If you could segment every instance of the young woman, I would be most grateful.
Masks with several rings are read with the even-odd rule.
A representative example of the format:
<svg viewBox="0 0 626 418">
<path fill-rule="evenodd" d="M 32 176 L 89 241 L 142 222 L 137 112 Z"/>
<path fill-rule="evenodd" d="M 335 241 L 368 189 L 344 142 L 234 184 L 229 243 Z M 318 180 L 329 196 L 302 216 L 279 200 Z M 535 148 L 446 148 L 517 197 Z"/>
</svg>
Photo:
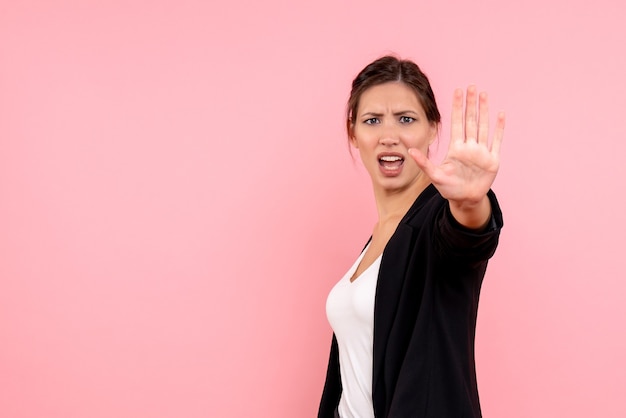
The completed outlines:
<svg viewBox="0 0 626 418">
<path fill-rule="evenodd" d="M 378 214 L 370 240 L 352 267 L 330 292 L 326 307 L 328 319 L 334 331 L 326 380 L 318 417 L 364 418 L 481 417 L 475 370 L 474 341 L 479 292 L 489 258 L 494 254 L 502 224 L 502 214 L 491 188 L 499 167 L 499 151 L 504 129 L 504 113 L 498 115 L 493 140 L 489 141 L 487 95 L 470 86 L 465 96 L 461 89 L 453 93 L 451 139 L 446 158 L 437 166 L 428 160 L 428 147 L 436 140 L 441 119 L 429 81 L 415 63 L 387 56 L 371 63 L 361 71 L 353 82 L 347 113 L 347 129 L 350 142 L 359 152 L 361 159 L 371 178 Z"/>
</svg>

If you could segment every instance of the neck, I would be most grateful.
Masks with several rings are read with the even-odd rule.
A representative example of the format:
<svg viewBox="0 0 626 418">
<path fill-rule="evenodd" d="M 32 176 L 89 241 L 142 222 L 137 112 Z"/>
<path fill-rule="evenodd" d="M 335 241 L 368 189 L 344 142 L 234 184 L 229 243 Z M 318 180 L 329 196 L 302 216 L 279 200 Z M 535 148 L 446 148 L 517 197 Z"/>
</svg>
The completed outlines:
<svg viewBox="0 0 626 418">
<path fill-rule="evenodd" d="M 423 190 L 430 184 L 430 180 L 425 176 L 419 176 L 416 181 L 404 189 L 400 190 L 387 190 L 380 188 L 374 190 L 375 199 L 379 218 L 378 223 L 383 224 L 387 222 L 394 221 L 399 222 Z"/>
</svg>

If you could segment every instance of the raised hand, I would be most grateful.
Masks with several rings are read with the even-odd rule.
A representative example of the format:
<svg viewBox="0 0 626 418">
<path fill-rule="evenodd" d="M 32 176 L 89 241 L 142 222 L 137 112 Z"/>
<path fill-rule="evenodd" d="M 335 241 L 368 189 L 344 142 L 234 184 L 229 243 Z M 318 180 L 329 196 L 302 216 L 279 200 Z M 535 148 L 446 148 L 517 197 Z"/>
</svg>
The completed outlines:
<svg viewBox="0 0 626 418">
<path fill-rule="evenodd" d="M 504 131 L 505 117 L 503 111 L 498 114 L 493 140 L 489 144 L 489 119 L 487 94 L 483 92 L 478 94 L 474 85 L 467 88 L 465 111 L 463 115 L 463 93 L 462 89 L 455 89 L 452 107 L 451 138 L 446 157 L 439 166 L 435 166 L 423 153 L 416 149 L 409 150 L 410 155 L 414 158 L 421 170 L 427 175 L 443 197 L 461 206 L 468 207 L 479 203 L 484 199 L 494 180 L 499 168 L 499 153 Z"/>
</svg>

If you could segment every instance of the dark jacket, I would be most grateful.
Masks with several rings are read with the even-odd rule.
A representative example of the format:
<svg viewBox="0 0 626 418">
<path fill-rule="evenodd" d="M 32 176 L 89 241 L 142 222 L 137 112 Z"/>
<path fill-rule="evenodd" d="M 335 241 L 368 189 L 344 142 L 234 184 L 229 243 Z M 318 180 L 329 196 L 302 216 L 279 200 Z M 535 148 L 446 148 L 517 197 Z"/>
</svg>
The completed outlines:
<svg viewBox="0 0 626 418">
<path fill-rule="evenodd" d="M 480 232 L 469 230 L 457 223 L 451 215 L 447 202 L 431 184 L 421 193 L 400 223 L 384 250 L 381 262 L 375 298 L 373 350 L 373 380 L 372 393 L 374 410 L 376 418 L 456 418 L 481 416 L 475 371 L 474 346 L 476 320 L 480 289 L 489 258 L 494 254 L 503 222 L 501 211 L 492 190 L 488 195 L 491 202 L 492 216 L 488 226 Z M 340 400 L 341 390 L 337 342 L 333 335 L 326 380 L 319 409 L 318 418 L 332 418 Z"/>
</svg>

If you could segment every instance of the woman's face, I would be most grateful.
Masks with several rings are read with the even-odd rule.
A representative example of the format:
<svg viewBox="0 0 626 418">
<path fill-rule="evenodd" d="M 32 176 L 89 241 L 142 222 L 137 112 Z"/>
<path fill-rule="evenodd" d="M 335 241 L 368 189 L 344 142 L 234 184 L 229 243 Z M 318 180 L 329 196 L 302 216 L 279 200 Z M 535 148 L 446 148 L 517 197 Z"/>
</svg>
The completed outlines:
<svg viewBox="0 0 626 418">
<path fill-rule="evenodd" d="M 429 145 L 435 140 L 437 133 L 437 125 L 428 121 L 424 110 L 413 90 L 402 82 L 389 82 L 368 88 L 361 96 L 351 136 L 351 143 L 358 149 L 364 165 L 371 176 L 374 187 L 390 192 L 405 190 L 417 181 L 423 174 L 413 159 L 408 153 L 408 148 L 417 148 L 426 155 Z"/>
</svg>

